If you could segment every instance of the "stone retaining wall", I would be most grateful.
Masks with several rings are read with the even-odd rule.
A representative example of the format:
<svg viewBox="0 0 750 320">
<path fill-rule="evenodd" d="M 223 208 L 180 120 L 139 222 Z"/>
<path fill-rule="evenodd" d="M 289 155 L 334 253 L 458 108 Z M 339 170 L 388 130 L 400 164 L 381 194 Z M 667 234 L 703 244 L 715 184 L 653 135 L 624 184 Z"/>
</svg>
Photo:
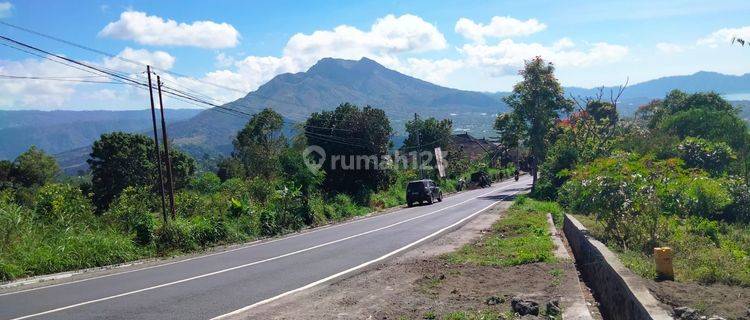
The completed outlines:
<svg viewBox="0 0 750 320">
<path fill-rule="evenodd" d="M 593 292 L 595 297 L 601 306 L 600 309 L 605 319 L 672 319 L 668 311 L 651 294 L 640 277 L 622 265 L 617 256 L 602 243 L 590 237 L 587 229 L 572 216 L 566 214 L 563 229 L 564 233 L 574 255 L 577 267 Z"/>
</svg>

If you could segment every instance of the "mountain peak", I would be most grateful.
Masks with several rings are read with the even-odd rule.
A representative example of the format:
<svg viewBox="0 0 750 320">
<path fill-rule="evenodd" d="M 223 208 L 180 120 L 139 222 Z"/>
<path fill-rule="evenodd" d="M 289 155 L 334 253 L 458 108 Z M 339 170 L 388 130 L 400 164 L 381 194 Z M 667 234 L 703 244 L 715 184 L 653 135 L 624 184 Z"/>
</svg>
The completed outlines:
<svg viewBox="0 0 750 320">
<path fill-rule="evenodd" d="M 366 73 L 372 72 L 379 69 L 387 69 L 375 61 L 365 57 L 363 57 L 359 60 L 350 60 L 334 58 L 324 58 L 320 60 L 308 70 L 308 73 L 319 73 L 328 74 L 337 70 L 348 70 L 349 72 L 353 71 L 359 73 L 365 72 Z"/>
</svg>

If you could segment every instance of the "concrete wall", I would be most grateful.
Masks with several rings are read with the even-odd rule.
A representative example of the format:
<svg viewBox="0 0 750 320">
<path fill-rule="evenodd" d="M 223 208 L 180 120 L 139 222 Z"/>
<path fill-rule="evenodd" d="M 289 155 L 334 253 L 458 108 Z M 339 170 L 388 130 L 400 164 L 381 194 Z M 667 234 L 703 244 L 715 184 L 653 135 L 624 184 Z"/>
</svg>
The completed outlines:
<svg viewBox="0 0 750 320">
<path fill-rule="evenodd" d="M 577 266 L 583 277 L 594 292 L 595 297 L 601 305 L 600 309 L 605 319 L 672 319 L 667 309 L 658 302 L 651 294 L 645 285 L 642 279 L 623 266 L 616 255 L 608 249 L 601 242 L 589 237 L 588 230 L 572 216 L 566 214 L 563 229 L 564 233 L 575 257 Z"/>
</svg>

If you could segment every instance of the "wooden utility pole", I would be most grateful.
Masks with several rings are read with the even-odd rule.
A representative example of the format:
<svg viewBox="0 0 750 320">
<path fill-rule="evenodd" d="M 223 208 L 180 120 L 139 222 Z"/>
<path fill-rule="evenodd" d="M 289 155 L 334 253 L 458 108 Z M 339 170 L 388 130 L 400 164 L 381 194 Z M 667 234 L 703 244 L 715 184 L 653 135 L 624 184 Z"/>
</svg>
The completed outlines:
<svg viewBox="0 0 750 320">
<path fill-rule="evenodd" d="M 165 119 L 165 114 L 163 105 L 161 85 L 160 76 L 157 75 L 157 84 L 159 100 L 161 119 L 161 123 L 165 156 L 167 173 L 167 179 L 169 194 L 169 200 L 171 215 L 173 220 L 176 219 L 176 215 L 174 201 L 174 186 L 170 153 L 169 150 L 169 146 L 168 137 Z"/>
<path fill-rule="evenodd" d="M 421 144 L 420 138 L 421 134 L 421 129 L 419 125 L 418 124 L 418 117 L 417 113 L 414 114 L 415 120 L 415 126 L 417 130 L 416 135 L 418 148 L 417 151 L 417 159 L 420 175 L 420 179 L 424 179 L 423 169 L 422 165 Z"/>
<path fill-rule="evenodd" d="M 154 138 L 155 146 L 155 154 L 158 171 L 159 184 L 160 188 L 162 209 L 163 217 L 165 224 L 168 223 L 168 218 L 166 208 L 165 193 L 161 161 L 160 150 L 159 146 L 157 128 L 155 110 L 153 94 L 152 88 L 151 73 L 150 66 L 147 66 L 147 74 L 149 90 L 151 111 Z"/>
</svg>

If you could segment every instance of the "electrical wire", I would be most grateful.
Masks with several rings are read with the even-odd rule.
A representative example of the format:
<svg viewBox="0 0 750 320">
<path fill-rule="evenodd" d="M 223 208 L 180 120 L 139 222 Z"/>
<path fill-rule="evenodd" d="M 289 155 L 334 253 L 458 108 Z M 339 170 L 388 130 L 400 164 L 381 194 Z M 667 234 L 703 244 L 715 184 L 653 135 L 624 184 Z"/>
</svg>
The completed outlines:
<svg viewBox="0 0 750 320">
<path fill-rule="evenodd" d="M 0 39 L 10 43 L 0 43 L 2 45 L 54 62 L 95 75 L 90 77 L 110 78 L 115 81 L 109 82 L 63 79 L 66 77 L 22 77 L 24 78 L 42 80 L 67 80 L 81 82 L 128 84 L 148 91 L 149 85 L 133 79 L 127 73 L 79 61 L 52 53 L 46 50 L 0 35 Z M 206 95 L 191 93 L 168 86 L 163 86 L 162 91 L 172 98 L 194 105 L 207 105 L 213 107 L 207 110 L 213 110 L 236 116 L 253 116 L 251 114 L 206 100 L 219 101 Z M 58 38 L 13 25 L 0 21 L 0 24 L 13 27 L 74 46 L 128 62 L 144 66 L 144 64 L 124 58 Z M 308 131 L 306 129 L 305 133 L 323 141 L 342 144 L 367 149 L 371 148 L 335 135 Z M 305 125 L 302 127 L 325 130 L 351 132 L 353 130 L 340 128 L 329 128 Z M 203 83 L 203 81 L 179 74 L 162 70 L 170 74 L 187 78 Z M 167 80 L 174 86 L 181 86 L 175 82 Z M 7 78 L 23 78 L 20 76 L 7 76 Z M 275 100 L 287 104 L 294 104 L 287 101 Z M 276 99 L 266 97 L 265 99 L 272 100 Z M 153 83 L 150 89 L 154 89 Z M 213 85 L 223 87 L 218 85 L 207 83 Z M 238 90 L 233 91 L 243 92 Z"/>
</svg>

